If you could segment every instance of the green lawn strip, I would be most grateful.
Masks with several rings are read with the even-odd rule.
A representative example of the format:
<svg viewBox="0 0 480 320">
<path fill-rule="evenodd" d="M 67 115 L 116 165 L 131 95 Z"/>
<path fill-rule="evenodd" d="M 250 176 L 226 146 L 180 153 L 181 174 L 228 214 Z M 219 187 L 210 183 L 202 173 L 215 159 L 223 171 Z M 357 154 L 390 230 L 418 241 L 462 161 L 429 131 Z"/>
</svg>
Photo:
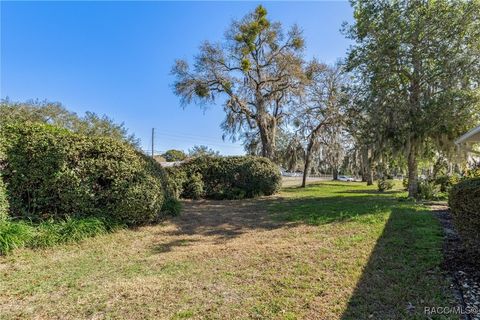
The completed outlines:
<svg viewBox="0 0 480 320">
<path fill-rule="evenodd" d="M 443 258 L 441 248 L 443 239 L 441 227 L 435 217 L 422 205 L 413 203 L 404 199 L 405 194 L 398 190 L 386 193 L 379 193 L 372 187 L 356 184 L 344 184 L 333 182 L 325 182 L 305 188 L 288 188 L 282 193 L 284 200 L 270 206 L 274 219 L 306 223 L 323 227 L 329 224 L 345 223 L 352 224 L 352 230 L 362 230 L 362 224 L 370 224 L 369 229 L 373 231 L 380 227 L 382 231 L 378 238 L 353 294 L 341 319 L 385 318 L 390 319 L 424 319 L 424 307 L 439 306 L 452 306 L 454 302 L 440 267 Z M 337 236 L 336 246 L 343 248 L 354 246 L 368 239 L 362 234 L 353 233 L 350 237 Z M 451 315 L 438 317 L 438 319 L 456 319 Z"/>
</svg>

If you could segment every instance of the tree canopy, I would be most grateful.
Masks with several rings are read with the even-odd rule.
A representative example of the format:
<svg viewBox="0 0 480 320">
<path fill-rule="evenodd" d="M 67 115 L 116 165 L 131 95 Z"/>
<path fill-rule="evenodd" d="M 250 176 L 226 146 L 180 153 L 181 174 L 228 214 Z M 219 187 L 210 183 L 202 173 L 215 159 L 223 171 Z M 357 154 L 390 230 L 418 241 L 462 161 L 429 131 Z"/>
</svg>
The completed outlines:
<svg viewBox="0 0 480 320">
<path fill-rule="evenodd" d="M 188 157 L 187 156 L 184 151 L 180 150 L 172 149 L 168 150 L 161 156 L 168 162 L 182 161 L 184 160 Z"/>
<path fill-rule="evenodd" d="M 105 115 L 100 116 L 92 112 L 88 112 L 82 117 L 73 112 L 68 111 L 62 104 L 57 102 L 41 101 L 12 102 L 7 99 L 5 99 L 0 102 L 0 126 L 9 122 L 36 122 L 50 124 L 71 130 L 71 131 L 87 135 L 104 136 L 128 142 L 137 148 L 139 147 L 139 141 L 134 135 L 129 133 L 123 123 L 118 124 Z"/>
<path fill-rule="evenodd" d="M 220 156 L 220 152 L 208 147 L 209 146 L 201 145 L 195 145 L 195 146 L 188 150 L 188 156 L 190 157 L 209 156 Z"/>
<path fill-rule="evenodd" d="M 304 165 L 302 187 L 306 186 L 306 178 L 310 171 L 311 160 L 315 153 L 320 151 L 322 146 L 324 150 L 328 147 L 332 152 L 338 146 L 336 137 L 340 135 L 344 121 L 344 114 L 343 107 L 345 102 L 343 88 L 346 83 L 345 76 L 342 72 L 340 65 L 330 66 L 320 63 L 315 60 L 306 66 L 305 74 L 308 80 L 305 85 L 305 91 L 295 108 L 293 114 L 293 124 L 295 132 L 299 137 L 299 141 L 304 151 Z"/>
<path fill-rule="evenodd" d="M 358 124 L 364 127 L 362 141 L 368 144 L 375 140 L 377 149 L 387 147 L 404 151 L 408 162 L 409 180 L 409 195 L 413 197 L 417 195 L 418 165 L 418 158 L 424 148 L 429 144 L 434 144 L 438 148 L 444 148 L 458 136 L 479 121 L 480 45 L 480 2 L 476 0 L 466 1 L 384 1 L 361 0 L 353 2 L 355 23 L 345 28 L 346 35 L 355 41 L 348 55 L 347 70 L 355 73 L 362 88 L 358 106 L 360 110 L 357 114 L 365 122 Z"/>
<path fill-rule="evenodd" d="M 293 26 L 285 34 L 279 22 L 271 22 L 267 17 L 267 11 L 262 5 L 239 21 L 233 21 L 226 33 L 224 41 L 220 43 L 213 43 L 206 41 L 201 45 L 199 54 L 195 56 L 193 68 L 184 60 L 177 60 L 172 70 L 175 76 L 174 91 L 180 97 L 183 104 L 194 102 L 200 104 L 213 103 L 217 96 L 221 96 L 226 116 L 222 126 L 226 136 L 236 139 L 246 132 L 248 136 L 259 135 L 262 155 L 273 159 L 278 126 L 284 118 L 288 102 L 296 96 L 296 91 L 300 88 L 303 75 L 302 68 L 302 55 L 304 44 L 302 33 L 297 26 Z"/>
</svg>

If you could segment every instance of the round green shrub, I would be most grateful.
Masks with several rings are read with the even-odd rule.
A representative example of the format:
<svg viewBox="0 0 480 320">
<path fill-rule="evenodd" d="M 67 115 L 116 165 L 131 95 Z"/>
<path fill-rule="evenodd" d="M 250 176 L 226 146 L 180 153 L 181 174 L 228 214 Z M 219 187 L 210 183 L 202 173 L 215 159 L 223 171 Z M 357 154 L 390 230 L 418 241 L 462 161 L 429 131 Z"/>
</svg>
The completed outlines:
<svg viewBox="0 0 480 320">
<path fill-rule="evenodd" d="M 204 195 L 204 184 L 202 179 L 202 175 L 199 173 L 194 173 L 190 176 L 189 176 L 183 184 L 183 189 L 181 195 L 183 198 L 194 199 L 201 199 Z"/>
<path fill-rule="evenodd" d="M 167 168 L 167 170 L 171 180 L 176 180 L 172 183 L 181 189 L 179 193 L 182 197 L 195 199 L 201 197 L 213 199 L 240 199 L 273 194 L 279 190 L 281 183 L 281 176 L 278 167 L 272 162 L 266 158 L 249 156 L 221 157 L 209 156 L 201 156 L 189 160 L 178 166 Z"/>
<path fill-rule="evenodd" d="M 162 187 L 157 178 L 150 175 L 146 175 L 133 182 L 126 182 L 116 191 L 122 196 L 112 201 L 109 207 L 109 211 L 115 213 L 113 218 L 123 222 L 129 225 L 136 225 L 153 221 L 159 216 L 164 202 L 164 196 Z"/>
<path fill-rule="evenodd" d="M 474 178 L 459 182 L 459 183 L 452 187 L 449 196 L 449 204 L 451 211 L 454 224 L 462 240 L 474 263 L 476 263 L 480 268 L 480 182 L 480 178 Z"/>
<path fill-rule="evenodd" d="M 245 190 L 247 197 L 253 197 L 265 195 L 271 195 L 275 193 L 280 189 L 281 183 L 281 177 L 279 169 L 275 164 L 266 158 L 260 157 L 247 157 L 244 161 L 244 175 L 237 177 L 244 183 L 236 187 Z"/>
<path fill-rule="evenodd" d="M 10 203 L 10 214 L 15 217 L 37 220 L 64 218 L 68 216 L 79 217 L 95 216 L 108 218 L 129 224 L 139 224 L 151 221 L 160 213 L 165 196 L 165 191 L 168 184 L 164 171 L 156 162 L 137 151 L 130 144 L 105 137 L 93 136 L 89 137 L 48 125 L 23 123 L 22 125 L 6 125 L 1 128 L 0 133 L 5 139 L 5 158 L 0 164 L 4 169 L 4 178 L 8 188 Z"/>
</svg>

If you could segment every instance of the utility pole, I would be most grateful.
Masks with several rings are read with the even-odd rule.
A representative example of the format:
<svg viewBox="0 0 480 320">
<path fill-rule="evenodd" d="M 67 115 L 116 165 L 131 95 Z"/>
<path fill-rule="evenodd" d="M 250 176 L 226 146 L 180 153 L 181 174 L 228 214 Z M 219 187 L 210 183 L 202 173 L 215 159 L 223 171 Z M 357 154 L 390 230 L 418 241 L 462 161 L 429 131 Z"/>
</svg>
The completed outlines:
<svg viewBox="0 0 480 320">
<path fill-rule="evenodd" d="M 151 138 L 152 146 L 151 155 L 153 159 L 154 157 L 154 128 L 152 128 L 152 136 Z"/>
</svg>

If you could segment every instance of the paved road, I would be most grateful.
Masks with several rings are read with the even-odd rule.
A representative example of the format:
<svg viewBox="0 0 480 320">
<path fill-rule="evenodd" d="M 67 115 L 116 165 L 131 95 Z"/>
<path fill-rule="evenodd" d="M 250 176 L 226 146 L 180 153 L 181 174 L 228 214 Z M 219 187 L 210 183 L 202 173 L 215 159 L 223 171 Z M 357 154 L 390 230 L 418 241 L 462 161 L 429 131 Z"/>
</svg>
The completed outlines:
<svg viewBox="0 0 480 320">
<path fill-rule="evenodd" d="M 301 185 L 302 181 L 302 177 L 282 177 L 282 186 L 286 187 L 299 186 Z M 324 177 L 308 177 L 307 179 L 307 183 L 310 183 L 320 181 L 328 181 L 332 180 L 332 176 L 326 176 Z"/>
</svg>

